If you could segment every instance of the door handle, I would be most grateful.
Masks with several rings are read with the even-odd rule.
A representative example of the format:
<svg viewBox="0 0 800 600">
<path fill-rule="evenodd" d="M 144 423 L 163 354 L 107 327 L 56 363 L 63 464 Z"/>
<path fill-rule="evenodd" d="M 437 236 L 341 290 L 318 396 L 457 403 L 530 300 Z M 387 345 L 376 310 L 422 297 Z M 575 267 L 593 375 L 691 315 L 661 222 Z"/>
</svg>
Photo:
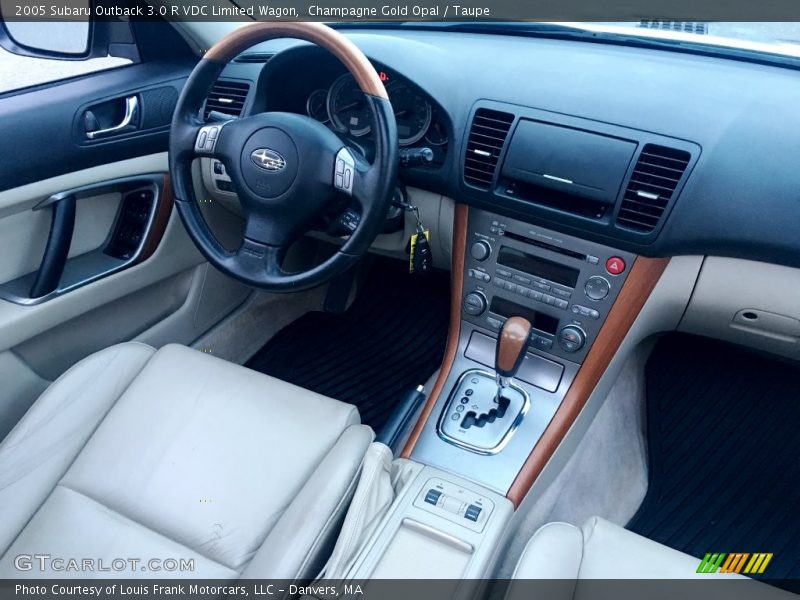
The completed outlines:
<svg viewBox="0 0 800 600">
<path fill-rule="evenodd" d="M 125 113 L 122 121 L 117 125 L 109 128 L 86 132 L 87 138 L 91 140 L 124 132 L 131 126 L 138 109 L 138 98 L 136 95 L 125 98 Z"/>
</svg>

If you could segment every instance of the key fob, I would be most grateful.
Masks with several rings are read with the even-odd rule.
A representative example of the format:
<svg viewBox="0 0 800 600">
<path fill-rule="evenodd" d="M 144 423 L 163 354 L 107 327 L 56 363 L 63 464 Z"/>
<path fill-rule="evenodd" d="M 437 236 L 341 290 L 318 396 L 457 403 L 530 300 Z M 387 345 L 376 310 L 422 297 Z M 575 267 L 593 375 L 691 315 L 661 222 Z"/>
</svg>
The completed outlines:
<svg viewBox="0 0 800 600">
<path fill-rule="evenodd" d="M 429 272 L 433 269 L 432 260 L 432 254 L 429 240 L 430 232 L 427 230 L 419 230 L 413 234 L 411 238 L 410 259 L 410 273 L 419 274 L 424 274 Z"/>
</svg>

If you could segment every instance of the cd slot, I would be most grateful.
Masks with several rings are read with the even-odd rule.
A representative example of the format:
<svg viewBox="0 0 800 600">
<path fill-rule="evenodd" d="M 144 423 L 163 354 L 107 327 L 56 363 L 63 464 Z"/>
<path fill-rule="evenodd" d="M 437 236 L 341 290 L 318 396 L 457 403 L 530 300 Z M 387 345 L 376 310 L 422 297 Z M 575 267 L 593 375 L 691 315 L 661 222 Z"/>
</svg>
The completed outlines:
<svg viewBox="0 0 800 600">
<path fill-rule="evenodd" d="M 519 241 L 528 244 L 557 253 L 584 261 L 588 261 L 590 256 L 563 247 L 550 244 L 546 242 L 534 239 L 506 230 L 504 236 L 508 239 Z"/>
</svg>

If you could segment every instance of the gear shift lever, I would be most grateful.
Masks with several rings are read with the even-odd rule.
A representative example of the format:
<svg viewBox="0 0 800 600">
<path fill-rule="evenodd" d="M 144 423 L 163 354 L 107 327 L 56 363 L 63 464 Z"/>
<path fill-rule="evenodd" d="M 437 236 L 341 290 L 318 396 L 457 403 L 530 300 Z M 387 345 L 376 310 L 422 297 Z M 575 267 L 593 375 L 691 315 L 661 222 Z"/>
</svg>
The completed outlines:
<svg viewBox="0 0 800 600">
<path fill-rule="evenodd" d="M 532 327 L 529 321 L 519 316 L 515 316 L 506 320 L 501 330 L 496 348 L 495 367 L 498 387 L 497 400 L 501 397 L 505 389 L 509 387 L 511 381 L 516 374 L 523 361 Z"/>
</svg>

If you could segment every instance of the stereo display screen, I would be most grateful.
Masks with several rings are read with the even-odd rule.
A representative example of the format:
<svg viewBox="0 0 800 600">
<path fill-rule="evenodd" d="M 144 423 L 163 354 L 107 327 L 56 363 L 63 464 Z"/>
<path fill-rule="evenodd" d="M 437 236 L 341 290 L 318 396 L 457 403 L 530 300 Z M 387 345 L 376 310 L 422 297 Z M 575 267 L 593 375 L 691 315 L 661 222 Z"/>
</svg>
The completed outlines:
<svg viewBox="0 0 800 600">
<path fill-rule="evenodd" d="M 499 250 L 498 264 L 521 271 L 530 275 L 538 277 L 569 287 L 574 288 L 578 280 L 580 271 L 509 247 L 503 246 Z"/>
</svg>

